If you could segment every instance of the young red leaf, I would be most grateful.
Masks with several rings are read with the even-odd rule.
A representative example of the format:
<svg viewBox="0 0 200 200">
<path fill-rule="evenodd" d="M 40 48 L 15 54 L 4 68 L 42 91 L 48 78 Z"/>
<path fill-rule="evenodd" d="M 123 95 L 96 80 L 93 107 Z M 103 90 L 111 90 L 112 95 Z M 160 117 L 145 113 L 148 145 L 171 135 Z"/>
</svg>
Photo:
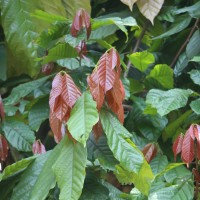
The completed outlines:
<svg viewBox="0 0 200 200">
<path fill-rule="evenodd" d="M 2 122 L 5 118 L 5 113 L 3 103 L 1 96 L 0 94 L 0 119 Z"/>
<path fill-rule="evenodd" d="M 191 129 L 189 128 L 184 137 L 182 145 L 182 150 L 181 157 L 183 161 L 183 162 L 187 163 L 187 166 L 189 166 L 189 164 L 193 161 L 194 157 L 194 141 L 192 137 L 191 136 Z"/>
<path fill-rule="evenodd" d="M 100 121 L 98 121 L 98 123 L 93 126 L 93 131 L 94 137 L 96 141 L 97 143 L 98 141 L 98 139 L 102 136 L 103 132 L 102 126 Z"/>
<path fill-rule="evenodd" d="M 49 116 L 50 126 L 54 135 L 54 140 L 55 138 L 56 143 L 59 143 L 63 137 L 64 133 L 63 135 L 62 126 L 62 121 L 61 121 L 57 118 L 56 117 L 54 114 L 55 113 L 50 112 L 50 118 Z"/>
<path fill-rule="evenodd" d="M 92 93 L 93 98 L 96 102 L 97 104 L 97 108 L 99 112 L 103 104 L 104 100 L 104 93 L 103 89 L 100 84 L 97 83 L 97 81 L 95 81 L 94 77 L 97 76 L 97 73 L 94 73 L 90 76 L 88 76 L 87 81 L 90 89 L 91 95 Z"/>
<path fill-rule="evenodd" d="M 176 156 L 180 153 L 182 149 L 183 139 L 184 138 L 182 132 L 176 139 L 173 144 L 173 147 L 174 159 L 176 162 Z"/>
<path fill-rule="evenodd" d="M 193 130 L 194 128 L 194 135 L 198 142 L 200 142 L 200 126 L 196 124 L 196 126 L 195 124 Z"/>
<path fill-rule="evenodd" d="M 200 141 L 197 140 L 196 143 L 196 155 L 199 161 L 200 159 Z"/>
<path fill-rule="evenodd" d="M 198 182 L 200 182 L 200 175 L 197 169 L 193 168 L 192 171 L 192 172 L 194 175 L 194 179 Z"/>
<path fill-rule="evenodd" d="M 156 156 L 157 152 L 157 148 L 155 144 L 151 143 L 148 144 L 144 147 L 142 151 L 145 158 L 148 163 L 150 163 L 152 159 Z"/>
<path fill-rule="evenodd" d="M 72 36 L 76 37 L 79 31 L 81 31 L 82 28 L 86 28 L 87 36 L 88 39 L 91 33 L 91 28 L 90 17 L 88 13 L 83 9 L 79 9 L 81 10 L 78 10 L 73 20 L 73 22 L 71 28 L 71 32 Z"/>
<path fill-rule="evenodd" d="M 32 150 L 33 154 L 42 154 L 46 152 L 45 146 L 42 144 L 40 140 L 36 140 L 33 144 L 32 146 Z"/>
<path fill-rule="evenodd" d="M 7 142 L 3 135 L 0 134 L 0 161 L 5 161 L 8 155 L 8 151 L 9 147 Z"/>
<path fill-rule="evenodd" d="M 84 40 L 82 41 L 77 45 L 79 46 L 76 46 L 76 50 L 78 53 L 80 58 L 87 58 L 85 56 L 87 53 L 87 47 L 85 41 Z"/>
<path fill-rule="evenodd" d="M 190 135 L 193 140 L 195 139 L 195 133 L 194 135 L 195 130 L 194 126 L 196 125 L 192 124 L 187 131 L 187 133 L 188 131 Z"/>
<path fill-rule="evenodd" d="M 109 53 L 111 64 L 112 69 L 115 69 L 113 68 L 118 67 L 119 70 L 120 68 L 120 57 L 118 53 L 115 48 L 111 48 L 109 52 Z"/>
<path fill-rule="evenodd" d="M 42 66 L 42 70 L 41 70 L 43 74 L 48 75 L 52 73 L 54 67 L 54 63 L 52 62 L 48 62 L 50 63 L 47 63 Z"/>
<path fill-rule="evenodd" d="M 101 85 L 105 93 L 113 87 L 115 80 L 115 72 L 116 71 L 112 70 L 111 62 L 112 64 L 110 57 L 108 53 L 107 52 L 103 54 L 100 59 L 98 63 L 98 67 L 97 71 L 100 85 Z"/>
</svg>

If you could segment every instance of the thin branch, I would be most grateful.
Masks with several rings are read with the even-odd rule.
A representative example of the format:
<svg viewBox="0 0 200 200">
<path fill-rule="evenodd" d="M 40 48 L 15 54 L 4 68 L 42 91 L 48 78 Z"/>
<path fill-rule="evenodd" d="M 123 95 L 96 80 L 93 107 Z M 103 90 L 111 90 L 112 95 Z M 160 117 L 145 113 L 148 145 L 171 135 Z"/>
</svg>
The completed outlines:
<svg viewBox="0 0 200 200">
<path fill-rule="evenodd" d="M 200 20 L 200 19 L 199 17 L 196 21 L 189 34 L 185 41 L 180 48 L 173 60 L 171 64 L 169 65 L 172 67 L 173 67 L 180 55 L 189 41 L 197 27 L 198 27 L 198 24 Z"/>
<path fill-rule="evenodd" d="M 144 36 L 146 31 L 149 24 L 150 23 L 146 22 L 140 35 L 139 38 L 138 38 L 136 43 L 133 49 L 132 53 L 138 52 L 137 51 L 142 40 Z M 127 69 L 124 74 L 124 78 L 126 78 L 128 75 L 129 69 L 130 71 L 131 63 L 129 59 L 127 66 Z"/>
</svg>

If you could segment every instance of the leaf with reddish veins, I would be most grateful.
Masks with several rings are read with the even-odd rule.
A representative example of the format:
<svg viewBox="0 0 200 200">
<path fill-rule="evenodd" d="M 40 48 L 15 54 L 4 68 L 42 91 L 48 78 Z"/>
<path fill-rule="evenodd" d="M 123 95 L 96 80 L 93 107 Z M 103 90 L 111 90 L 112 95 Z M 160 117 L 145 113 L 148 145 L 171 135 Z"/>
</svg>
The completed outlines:
<svg viewBox="0 0 200 200">
<path fill-rule="evenodd" d="M 194 157 L 194 141 L 192 137 L 191 136 L 190 132 L 191 132 L 190 128 L 189 128 L 184 137 L 182 145 L 182 148 L 181 152 L 182 150 L 181 157 L 183 162 L 187 163 L 187 166 L 189 166 L 189 164 L 193 161 Z"/>
<path fill-rule="evenodd" d="M 112 69 L 113 69 L 117 66 L 118 67 L 120 67 L 120 57 L 118 53 L 115 48 L 111 48 L 109 52 L 110 60 Z"/>
<path fill-rule="evenodd" d="M 176 156 L 180 153 L 182 149 L 183 139 L 184 138 L 182 132 L 176 139 L 173 144 L 173 147 L 174 159 L 176 162 Z"/>
<path fill-rule="evenodd" d="M 37 154 L 42 154 L 46 152 L 45 146 L 42 144 L 40 140 L 36 140 L 33 144 L 32 147 L 32 151 L 34 155 Z"/>
<path fill-rule="evenodd" d="M 2 122 L 5 118 L 5 113 L 3 103 L 1 96 L 0 94 L 0 118 Z"/>
<path fill-rule="evenodd" d="M 115 71 L 113 70 L 112 69 L 110 57 L 108 53 L 107 52 L 103 54 L 100 59 L 98 63 L 98 67 L 97 71 L 100 85 L 101 85 L 105 93 L 113 87 L 115 79 Z"/>
<path fill-rule="evenodd" d="M 55 138 L 56 143 L 59 143 L 63 137 L 62 126 L 62 121 L 61 121 L 57 118 L 56 117 L 54 114 L 55 113 L 50 112 L 50 118 L 49 116 L 50 126 L 52 131 L 54 135 L 54 140 Z"/>
<path fill-rule="evenodd" d="M 196 141 L 196 155 L 198 159 L 199 161 L 200 159 L 200 141 Z"/>
<path fill-rule="evenodd" d="M 87 36 L 88 39 L 91 33 L 91 26 L 90 17 L 88 13 L 83 9 L 79 9 L 81 10 L 78 10 L 73 20 L 73 22 L 71 28 L 71 32 L 72 36 L 76 37 L 79 31 L 81 31 L 81 29 L 85 27 L 86 28 Z"/>
<path fill-rule="evenodd" d="M 157 148 L 155 144 L 151 143 L 147 144 L 143 149 L 142 152 L 147 162 L 150 163 L 152 159 L 156 156 L 157 152 Z"/>
<path fill-rule="evenodd" d="M 195 132 L 194 126 L 196 125 L 193 124 L 191 125 L 190 125 L 189 129 L 186 131 L 189 132 L 190 135 L 193 140 L 195 139 L 195 137 L 194 130 Z"/>
<path fill-rule="evenodd" d="M 8 151 L 9 147 L 7 142 L 3 135 L 0 134 L 0 159 L 1 161 L 5 161 L 8 155 Z"/>
<path fill-rule="evenodd" d="M 103 88 L 99 85 L 101 84 L 98 84 L 95 78 L 96 75 L 97 77 L 97 73 L 95 72 L 94 71 L 92 75 L 87 77 L 87 81 L 90 89 L 91 95 L 92 93 L 93 98 L 96 102 L 97 104 L 97 108 L 99 112 L 103 104 L 104 100 L 104 93 Z"/>
<path fill-rule="evenodd" d="M 200 126 L 196 124 L 195 124 L 193 129 L 194 131 L 194 135 L 198 142 L 199 141 L 200 143 Z"/>
<path fill-rule="evenodd" d="M 93 126 L 93 134 L 96 141 L 97 143 L 98 141 L 98 139 L 102 136 L 103 132 L 102 126 L 100 121 L 98 121 L 98 123 Z"/>
</svg>

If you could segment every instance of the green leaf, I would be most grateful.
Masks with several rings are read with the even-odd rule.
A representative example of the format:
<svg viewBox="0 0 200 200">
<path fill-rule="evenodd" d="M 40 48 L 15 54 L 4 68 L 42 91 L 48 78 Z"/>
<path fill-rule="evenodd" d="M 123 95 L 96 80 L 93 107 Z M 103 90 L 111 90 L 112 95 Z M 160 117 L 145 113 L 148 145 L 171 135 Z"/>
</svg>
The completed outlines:
<svg viewBox="0 0 200 200">
<path fill-rule="evenodd" d="M 194 69 L 189 72 L 187 73 L 190 74 L 190 78 L 192 79 L 195 84 L 200 85 L 200 70 L 194 70 Z"/>
<path fill-rule="evenodd" d="M 82 94 L 82 95 L 77 101 L 71 112 L 70 117 L 70 118 L 67 123 L 69 131 L 72 135 L 74 139 L 75 139 L 81 143 L 85 146 L 86 142 L 93 127 L 98 121 L 99 120 L 97 108 L 96 110 L 96 103 L 89 92 L 86 92 Z"/>
<path fill-rule="evenodd" d="M 78 56 L 78 54 L 76 50 L 68 44 L 66 43 L 61 43 L 49 50 L 48 54 L 44 59 L 42 63 L 43 64 L 53 61 L 60 60 L 58 59 L 70 58 L 74 58 Z"/>
<path fill-rule="evenodd" d="M 10 121 L 4 121 L 2 128 L 4 135 L 10 144 L 18 150 L 20 151 L 24 151 L 28 152 L 32 150 L 32 145 L 35 140 L 34 132 L 28 126 L 22 122 L 13 120 L 8 120 Z"/>
<path fill-rule="evenodd" d="M 6 105 L 18 103 L 20 100 L 22 98 L 26 96 L 32 92 L 36 89 L 43 85 L 51 76 L 52 78 L 52 75 L 51 75 L 49 76 L 48 76 L 38 79 L 34 81 L 26 82 L 28 83 L 21 84 L 13 89 L 10 95 L 5 99 L 4 98 L 5 102 Z"/>
<path fill-rule="evenodd" d="M 200 47 L 199 49 L 200 43 L 200 32 L 198 29 L 197 32 L 196 30 L 190 39 L 189 42 L 186 47 L 186 55 L 188 59 L 189 60 L 193 58 L 193 57 L 198 55 L 200 52 Z"/>
<path fill-rule="evenodd" d="M 187 67 L 189 61 L 188 60 L 185 52 L 183 52 L 179 57 L 174 68 L 174 72 L 175 76 L 177 76 L 181 75 L 182 71 Z"/>
<path fill-rule="evenodd" d="M 3 180 L 4 180 L 16 174 L 17 174 L 22 171 L 26 169 L 30 164 L 31 163 L 32 163 L 35 158 L 35 156 L 31 156 L 33 157 L 29 157 L 21 160 L 11 165 L 8 165 L 4 170 L 1 174 L 0 172 L 0 181 Z"/>
<path fill-rule="evenodd" d="M 153 38 L 154 39 L 159 39 L 163 38 L 168 37 L 177 33 L 183 30 L 189 25 L 191 21 L 191 17 L 186 14 L 185 15 L 181 15 L 177 17 L 173 23 L 168 29 L 167 31 L 162 34 L 158 36 Z"/>
<path fill-rule="evenodd" d="M 5 81 L 7 77 L 7 55 L 5 46 L 0 44 L 0 67 L 1 65 L 0 70 L 0 80 L 1 80 Z"/>
<path fill-rule="evenodd" d="M 153 54 L 150 53 L 146 51 L 142 51 L 144 52 L 137 52 L 130 55 L 128 57 L 131 62 L 134 66 L 136 68 L 142 72 L 145 72 L 149 65 L 155 62 L 155 58 L 154 58 Z"/>
<path fill-rule="evenodd" d="M 179 14 L 187 12 L 191 17 L 196 18 L 200 17 L 200 12 L 199 14 L 200 6 L 200 2 L 197 1 L 196 3 L 191 6 L 182 8 L 175 11 L 174 10 L 174 14 Z"/>
<path fill-rule="evenodd" d="M 120 165 L 124 168 L 123 170 L 133 173 L 132 179 L 131 179 L 134 184 L 138 184 L 138 189 L 139 189 L 146 194 L 147 194 L 150 186 L 150 182 L 153 177 L 153 175 L 149 165 L 147 163 L 143 155 L 136 146 L 133 142 L 128 139 L 130 136 L 129 132 L 122 126 L 113 114 L 109 113 L 108 111 L 104 111 L 102 110 L 100 114 L 100 117 L 103 129 L 107 137 L 107 140 L 108 144 L 116 159 L 120 161 Z M 140 183 L 144 184 L 145 182 L 145 186 L 142 190 Z M 140 182 L 138 179 L 140 176 Z"/>
<path fill-rule="evenodd" d="M 45 98 L 38 99 L 38 100 L 31 108 L 28 115 L 29 124 L 32 129 L 32 130 L 37 131 L 44 120 L 48 119 L 49 115 L 49 106 L 48 101 L 49 101 L 47 97 L 43 97 Z"/>
<path fill-rule="evenodd" d="M 154 19 L 158 14 L 160 10 L 161 9 L 164 2 L 164 0 L 149 0 L 145 1 L 141 0 L 137 0 L 136 2 L 139 9 L 142 14 L 143 15 L 148 19 L 150 20 L 153 25 L 154 23 Z"/>
<path fill-rule="evenodd" d="M 200 56 L 195 56 L 189 61 L 198 62 L 199 64 L 200 60 Z"/>
<path fill-rule="evenodd" d="M 164 155 L 158 155 L 151 161 L 150 165 L 152 170 L 154 174 L 154 175 L 158 174 L 164 170 L 168 164 L 168 161 L 166 156 Z"/>
<path fill-rule="evenodd" d="M 157 64 L 146 78 L 148 82 L 153 83 L 154 86 L 154 81 L 157 82 L 163 86 L 164 88 L 169 89 L 173 88 L 173 71 L 168 65 L 164 64 L 158 64 L 158 66 Z M 156 83 L 155 84 L 156 86 Z"/>
<path fill-rule="evenodd" d="M 152 107 L 156 108 L 158 113 L 162 116 L 163 116 L 174 110 L 176 110 L 180 108 L 185 106 L 187 104 L 188 98 L 193 92 L 192 90 L 177 89 L 173 89 L 166 91 L 164 91 L 156 89 L 153 89 L 149 91 L 147 95 L 146 102 L 147 104 L 151 104 L 152 106 Z"/>
<path fill-rule="evenodd" d="M 190 105 L 191 109 L 198 115 L 200 115 L 200 99 L 198 99 L 193 101 L 190 103 Z"/>
<path fill-rule="evenodd" d="M 38 156 L 35 160 L 35 161 L 30 164 L 26 170 L 22 175 L 18 184 L 14 187 L 12 195 L 11 200 L 29 200 L 35 198 L 32 193 L 34 186 L 37 182 L 38 178 L 40 175 L 47 160 L 52 152 L 53 151 L 50 151 L 46 153 Z"/>
<path fill-rule="evenodd" d="M 62 151 L 61 151 L 57 160 L 52 167 L 56 177 L 56 180 L 60 189 L 60 192 L 59 199 L 66 200 L 78 199 L 80 197 L 83 186 L 85 175 L 85 170 L 87 158 L 87 155 L 86 148 L 84 148 L 82 144 L 78 143 L 74 144 L 69 138 L 66 138 Z"/>
</svg>

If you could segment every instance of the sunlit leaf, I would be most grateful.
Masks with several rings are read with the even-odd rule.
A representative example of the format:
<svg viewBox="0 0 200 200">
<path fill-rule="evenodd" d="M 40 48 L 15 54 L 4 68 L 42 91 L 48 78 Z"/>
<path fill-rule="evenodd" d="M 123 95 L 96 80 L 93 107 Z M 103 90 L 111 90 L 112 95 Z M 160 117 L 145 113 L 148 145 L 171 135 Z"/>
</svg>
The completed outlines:
<svg viewBox="0 0 200 200">
<path fill-rule="evenodd" d="M 132 8 L 135 2 L 136 4 L 137 0 L 121 0 L 121 2 L 128 6 L 131 11 L 132 11 Z"/>
</svg>

